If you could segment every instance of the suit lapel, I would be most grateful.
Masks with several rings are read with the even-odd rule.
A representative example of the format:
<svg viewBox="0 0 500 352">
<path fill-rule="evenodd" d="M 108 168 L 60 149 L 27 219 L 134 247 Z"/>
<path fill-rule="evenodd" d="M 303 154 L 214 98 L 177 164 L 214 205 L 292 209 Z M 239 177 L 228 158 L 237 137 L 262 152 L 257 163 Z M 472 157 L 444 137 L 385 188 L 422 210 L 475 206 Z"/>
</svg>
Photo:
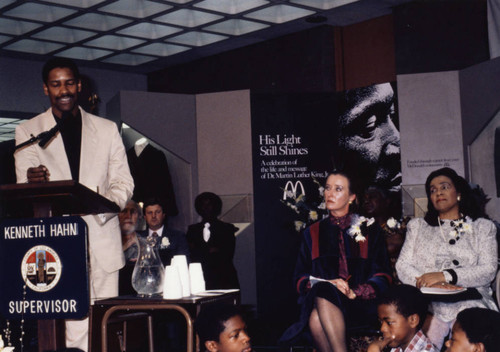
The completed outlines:
<svg viewBox="0 0 500 352">
<path fill-rule="evenodd" d="M 80 165 L 80 172 L 79 176 L 80 182 L 85 184 L 86 180 L 88 180 L 90 175 L 94 170 L 93 163 L 94 158 L 93 155 L 97 152 L 98 148 L 97 130 L 88 115 L 84 110 L 80 109 L 82 117 L 82 127 Z"/>
<path fill-rule="evenodd" d="M 61 133 L 57 132 L 55 136 L 47 145 L 44 152 L 48 155 L 51 161 L 50 166 L 51 175 L 57 180 L 64 180 L 72 178 L 68 160 L 65 150 L 64 144 Z M 44 113 L 40 131 L 47 131 L 56 125 L 51 109 L 50 108 Z"/>
</svg>

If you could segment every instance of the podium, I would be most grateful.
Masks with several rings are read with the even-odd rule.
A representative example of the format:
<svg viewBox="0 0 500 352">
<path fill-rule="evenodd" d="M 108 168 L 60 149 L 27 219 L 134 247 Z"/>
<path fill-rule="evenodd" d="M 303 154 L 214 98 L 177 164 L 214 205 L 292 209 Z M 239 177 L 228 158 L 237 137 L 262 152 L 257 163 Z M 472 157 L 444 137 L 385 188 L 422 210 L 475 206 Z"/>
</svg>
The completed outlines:
<svg viewBox="0 0 500 352">
<path fill-rule="evenodd" d="M 118 205 L 104 197 L 73 180 L 55 181 L 41 183 L 33 183 L 0 185 L 0 198 L 3 211 L 8 217 L 24 217 L 47 218 L 54 216 L 69 215 L 83 215 L 105 213 L 116 213 L 120 211 Z M 40 352 L 48 350 L 57 350 L 64 347 L 64 326 L 62 320 L 49 319 L 51 320 L 38 320 L 38 348 Z"/>
</svg>

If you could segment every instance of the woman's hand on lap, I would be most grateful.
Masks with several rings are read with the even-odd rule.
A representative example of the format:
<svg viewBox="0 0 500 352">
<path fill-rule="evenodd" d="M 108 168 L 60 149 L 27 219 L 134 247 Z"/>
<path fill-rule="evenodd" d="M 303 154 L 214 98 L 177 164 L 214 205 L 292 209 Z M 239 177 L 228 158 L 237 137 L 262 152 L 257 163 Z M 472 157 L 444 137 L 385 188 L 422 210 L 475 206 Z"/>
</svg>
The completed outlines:
<svg viewBox="0 0 500 352">
<path fill-rule="evenodd" d="M 432 286 L 438 283 L 446 282 L 444 275 L 442 272 L 432 272 L 430 273 L 426 273 L 421 276 L 416 278 L 416 286 L 417 288 L 426 287 L 434 287 Z"/>
</svg>

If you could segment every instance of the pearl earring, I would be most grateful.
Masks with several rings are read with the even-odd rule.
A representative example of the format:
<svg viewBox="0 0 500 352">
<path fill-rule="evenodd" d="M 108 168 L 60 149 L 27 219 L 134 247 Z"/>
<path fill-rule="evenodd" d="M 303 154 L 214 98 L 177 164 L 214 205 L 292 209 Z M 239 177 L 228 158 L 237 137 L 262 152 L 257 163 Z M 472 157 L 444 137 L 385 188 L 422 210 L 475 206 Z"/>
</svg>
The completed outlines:
<svg viewBox="0 0 500 352">
<path fill-rule="evenodd" d="M 460 202 L 461 198 L 461 197 L 459 194 L 457 197 L 457 201 Z"/>
</svg>

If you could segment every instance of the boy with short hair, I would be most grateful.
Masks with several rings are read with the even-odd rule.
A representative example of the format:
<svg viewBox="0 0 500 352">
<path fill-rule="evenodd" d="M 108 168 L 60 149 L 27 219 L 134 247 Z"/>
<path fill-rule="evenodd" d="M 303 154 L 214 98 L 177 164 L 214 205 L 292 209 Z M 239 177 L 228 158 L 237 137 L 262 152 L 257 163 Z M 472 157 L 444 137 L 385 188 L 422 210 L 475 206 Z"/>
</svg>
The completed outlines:
<svg viewBox="0 0 500 352">
<path fill-rule="evenodd" d="M 196 331 L 199 337 L 201 350 L 211 352 L 251 352 L 251 347 L 250 338 L 246 332 L 247 327 L 241 313 L 237 307 L 230 305 L 214 305 L 203 308 L 196 319 L 195 324 Z"/>
<path fill-rule="evenodd" d="M 424 295 L 416 287 L 408 285 L 398 285 L 390 288 L 388 292 L 380 299 L 378 306 L 378 315 L 381 326 L 380 330 L 383 334 L 383 337 L 371 343 L 367 352 L 379 352 L 383 350 L 388 346 L 391 347 L 391 352 L 440 352 L 424 334 L 421 329 L 426 317 L 428 308 L 428 303 Z"/>
</svg>

